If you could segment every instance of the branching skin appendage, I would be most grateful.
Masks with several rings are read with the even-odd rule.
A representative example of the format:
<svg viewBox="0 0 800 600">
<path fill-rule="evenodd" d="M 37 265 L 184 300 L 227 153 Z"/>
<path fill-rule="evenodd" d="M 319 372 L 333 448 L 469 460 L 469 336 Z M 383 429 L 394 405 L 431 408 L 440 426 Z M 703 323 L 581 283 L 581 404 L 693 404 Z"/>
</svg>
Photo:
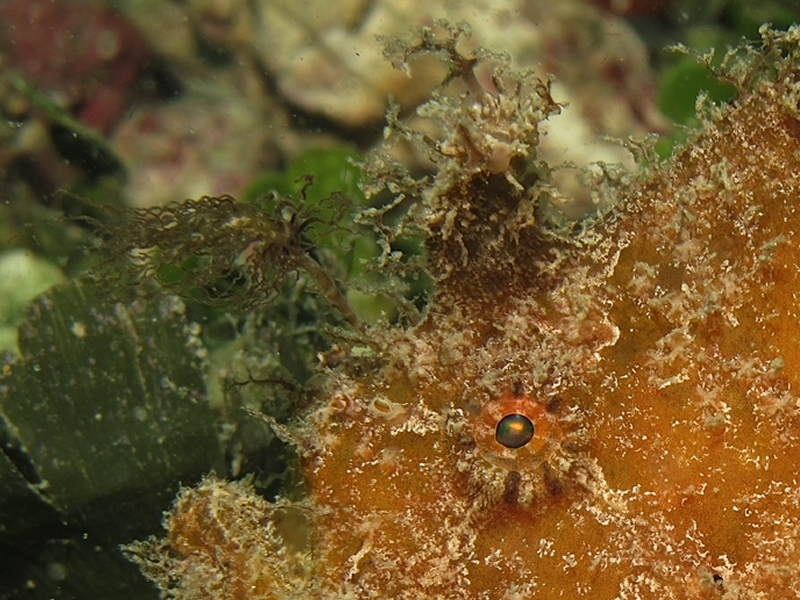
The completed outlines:
<svg viewBox="0 0 800 600">
<path fill-rule="evenodd" d="M 124 215 L 120 226 L 107 227 L 103 232 L 105 248 L 112 261 L 100 266 L 106 277 L 117 278 L 125 285 L 141 276 L 155 278 L 166 291 L 188 296 L 200 294 L 200 300 L 232 310 L 247 311 L 269 304 L 281 291 L 286 276 L 301 270 L 309 275 L 321 293 L 344 319 L 360 334 L 365 335 L 364 324 L 347 302 L 335 281 L 311 255 L 312 248 L 305 235 L 311 228 L 335 226 L 285 200 L 271 199 L 274 208 L 238 202 L 231 196 L 209 197 L 140 210 Z"/>
<path fill-rule="evenodd" d="M 536 152 L 539 122 L 558 111 L 544 82 L 512 74 L 497 56 L 458 52 L 463 29 L 439 24 L 392 52 L 402 62 L 419 52 L 435 52 L 467 90 L 455 97 L 440 92 L 416 112 L 431 119 L 439 134 L 420 134 L 399 122 L 391 125 L 388 144 L 398 135 L 420 142 L 438 168 L 434 177 L 416 181 L 383 154 L 367 165 L 373 182 L 417 200 L 402 226 L 424 232 L 436 290 L 423 321 L 412 327 L 371 328 L 377 350 L 368 364 L 351 357 L 324 371 L 310 407 L 282 434 L 297 446 L 308 493 L 302 501 L 266 503 L 246 485 L 211 479 L 184 491 L 165 520 L 166 536 L 131 546 L 146 573 L 174 598 L 475 600 L 591 598 L 597 600 L 800 598 L 800 494 L 796 467 L 800 444 L 800 354 L 797 350 L 800 247 L 800 27 L 784 33 L 763 30 L 763 48 L 742 53 L 744 62 L 728 72 L 739 85 L 738 101 L 709 115 L 701 132 L 666 164 L 653 166 L 636 184 L 607 191 L 620 199 L 608 213 L 568 230 L 553 230 L 540 208 L 554 192 Z M 495 69 L 487 80 L 481 68 Z"/>
</svg>

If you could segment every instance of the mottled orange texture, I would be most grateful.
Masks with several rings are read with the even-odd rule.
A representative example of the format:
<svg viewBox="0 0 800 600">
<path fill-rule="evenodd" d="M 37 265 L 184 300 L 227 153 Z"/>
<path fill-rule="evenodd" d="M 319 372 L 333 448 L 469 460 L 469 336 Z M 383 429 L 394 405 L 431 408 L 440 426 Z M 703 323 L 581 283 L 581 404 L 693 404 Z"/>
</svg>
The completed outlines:
<svg viewBox="0 0 800 600">
<path fill-rule="evenodd" d="M 325 392 L 296 428 L 309 492 L 307 501 L 311 549 L 301 587 L 289 592 L 263 584 L 291 564 L 276 534 L 265 543 L 245 533 L 246 544 L 220 540 L 214 525 L 220 517 L 186 507 L 187 498 L 203 498 L 206 488 L 185 491 L 168 522 L 172 568 L 213 552 L 230 554 L 216 563 L 215 578 L 242 577 L 238 565 L 255 558 L 276 565 L 253 576 L 253 590 L 223 595 L 196 595 L 190 585 L 176 586 L 178 598 L 471 599 L 713 599 L 800 598 L 800 497 L 796 462 L 800 456 L 800 362 L 797 296 L 800 291 L 800 122 L 796 60 L 792 50 L 765 79 L 743 87 L 740 101 L 711 118 L 700 135 L 670 161 L 624 191 L 617 207 L 579 234 L 554 235 L 524 209 L 538 183 L 515 187 L 516 174 L 469 173 L 459 181 L 445 168 L 429 194 L 430 251 L 440 286 L 423 324 L 408 330 L 386 329 L 374 334 L 384 348 L 375 367 L 348 363 L 328 376 Z M 475 431 L 486 416 L 485 405 L 510 396 L 533 404 L 532 415 L 551 421 L 552 445 L 540 461 L 497 461 Z M 215 482 L 214 493 L 243 495 L 226 518 L 248 529 L 250 491 L 240 485 Z M 800 32 L 794 31 L 767 43 L 796 49 Z M 488 223 L 469 218 L 496 210 Z M 271 522 L 274 507 L 264 506 L 264 522 Z M 473 243 L 479 230 L 484 244 Z"/>
</svg>

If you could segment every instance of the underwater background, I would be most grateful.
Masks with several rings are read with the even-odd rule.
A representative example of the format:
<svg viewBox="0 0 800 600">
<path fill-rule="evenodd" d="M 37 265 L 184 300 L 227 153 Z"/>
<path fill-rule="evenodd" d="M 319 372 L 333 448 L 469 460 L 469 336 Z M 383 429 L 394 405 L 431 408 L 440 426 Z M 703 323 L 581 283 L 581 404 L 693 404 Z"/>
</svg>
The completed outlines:
<svg viewBox="0 0 800 600">
<path fill-rule="evenodd" d="M 614 201 L 591 186 L 592 163 L 635 168 L 636 140 L 654 139 L 649 160 L 665 159 L 700 125 L 695 102 L 701 92 L 715 104 L 734 98 L 735 89 L 715 77 L 696 55 L 758 39 L 763 22 L 784 30 L 800 19 L 795 0 L 623 1 L 421 1 L 155 0 L 0 0 L 0 474 L 0 599 L 159 598 L 159 592 L 121 547 L 161 533 L 161 519 L 181 486 L 195 485 L 205 474 L 250 482 L 266 500 L 302 494 L 304 484 L 293 449 L 279 433 L 307 403 L 321 361 L 335 361 L 339 348 L 369 356 L 370 348 L 357 342 L 359 328 L 373 323 L 414 324 L 425 311 L 434 284 L 420 267 L 426 253 L 419 235 L 393 240 L 404 261 L 394 269 L 369 266 L 385 254 L 381 232 L 359 215 L 379 210 L 390 228 L 409 207 L 387 194 L 367 194 L 361 161 L 382 142 L 388 115 L 409 116 L 442 79 L 442 67 L 422 56 L 411 80 L 384 57 L 385 37 L 404 35 L 439 18 L 469 23 L 475 44 L 510 56 L 514 67 L 553 77 L 553 97 L 565 107 L 540 142 L 541 158 L 565 167 L 555 173 L 546 218 L 559 225 L 605 209 Z M 431 161 L 408 144 L 395 155 L 418 177 L 433 171 Z M 254 270 L 249 259 L 260 248 L 241 241 L 274 238 Z M 681 43 L 696 54 L 668 49 Z"/>
</svg>

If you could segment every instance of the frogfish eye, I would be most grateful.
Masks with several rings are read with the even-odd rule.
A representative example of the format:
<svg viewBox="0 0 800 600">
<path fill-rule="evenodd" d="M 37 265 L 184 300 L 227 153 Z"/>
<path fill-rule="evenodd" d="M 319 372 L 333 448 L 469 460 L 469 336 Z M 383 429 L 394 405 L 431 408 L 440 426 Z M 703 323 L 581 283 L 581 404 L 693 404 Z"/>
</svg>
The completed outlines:
<svg viewBox="0 0 800 600">
<path fill-rule="evenodd" d="M 498 423 L 495 430 L 495 438 L 498 443 L 507 448 L 515 449 L 523 447 L 533 438 L 534 432 L 534 425 L 532 421 L 524 415 L 517 413 L 505 415 Z"/>
<path fill-rule="evenodd" d="M 469 419 L 470 432 L 480 455 L 493 465 L 517 472 L 533 469 L 547 460 L 560 445 L 563 438 L 557 414 L 548 411 L 545 404 L 528 396 L 522 391 L 505 391 L 496 397 L 487 399 L 481 406 L 480 411 Z"/>
</svg>

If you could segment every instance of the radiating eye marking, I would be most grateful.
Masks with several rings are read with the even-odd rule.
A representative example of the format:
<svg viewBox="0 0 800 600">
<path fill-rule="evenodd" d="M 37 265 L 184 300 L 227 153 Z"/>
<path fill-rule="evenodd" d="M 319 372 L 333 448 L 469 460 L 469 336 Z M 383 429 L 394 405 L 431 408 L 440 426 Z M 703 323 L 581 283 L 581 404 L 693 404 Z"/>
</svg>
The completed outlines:
<svg viewBox="0 0 800 600">
<path fill-rule="evenodd" d="M 514 449 L 521 448 L 530 442 L 534 435 L 535 428 L 533 423 L 527 416 L 517 413 L 513 413 L 505 416 L 498 422 L 495 431 L 495 438 L 498 443 L 507 448 Z"/>
<path fill-rule="evenodd" d="M 562 441 L 563 437 L 555 411 L 551 412 L 542 403 L 532 399 L 521 389 L 515 389 L 488 400 L 481 405 L 480 412 L 471 419 L 471 433 L 479 451 L 486 460 L 495 465 L 513 471 L 523 471 L 535 468 L 547 461 Z"/>
</svg>

